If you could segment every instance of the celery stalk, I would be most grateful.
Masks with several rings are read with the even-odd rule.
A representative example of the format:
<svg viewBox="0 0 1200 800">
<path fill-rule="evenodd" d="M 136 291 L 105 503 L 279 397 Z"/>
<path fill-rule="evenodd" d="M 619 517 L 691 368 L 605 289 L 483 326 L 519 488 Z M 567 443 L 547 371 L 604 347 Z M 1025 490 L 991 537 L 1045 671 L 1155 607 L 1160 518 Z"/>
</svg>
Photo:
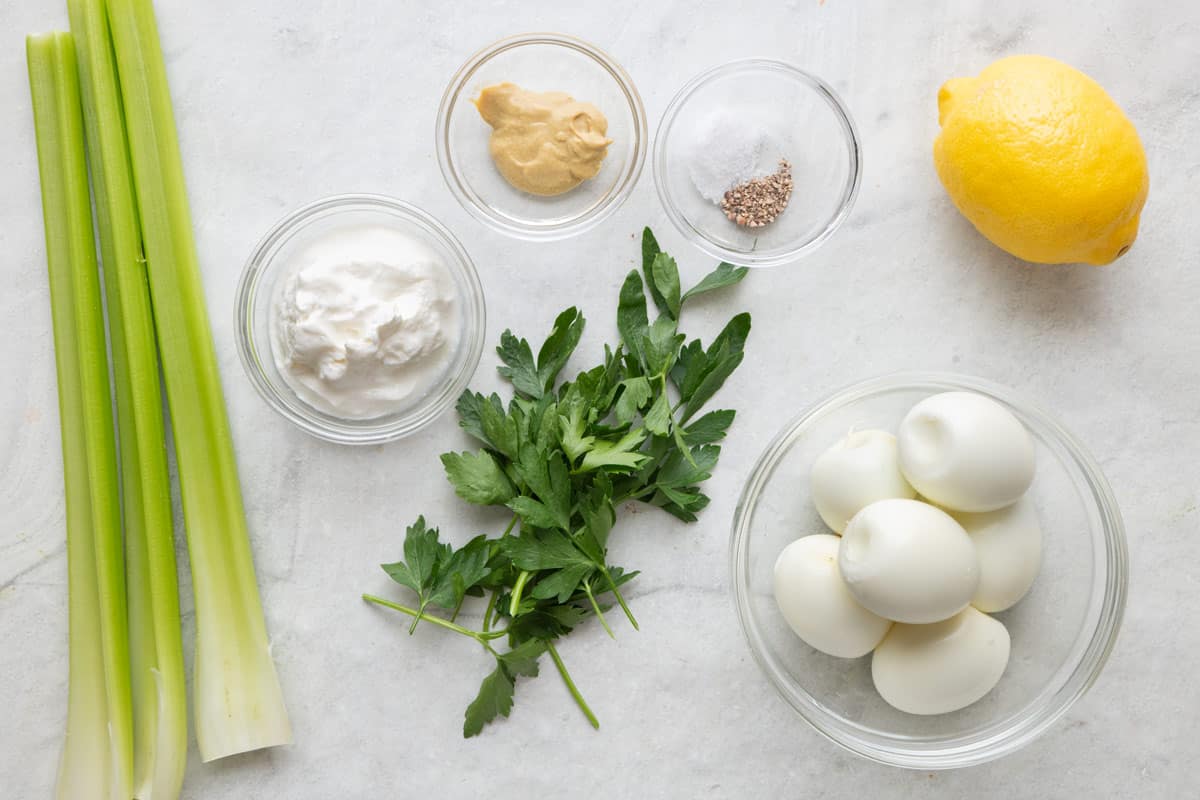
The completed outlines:
<svg viewBox="0 0 1200 800">
<path fill-rule="evenodd" d="M 152 6 L 149 0 L 108 0 L 109 17 L 119 74 L 154 316 L 173 431 L 195 598 L 197 634 L 193 713 L 200 752 L 204 761 L 291 741 L 291 730 L 270 649 L 253 566 L 235 459 L 202 287 L 168 85 Z"/>
<path fill-rule="evenodd" d="M 127 630 L 118 482 L 105 335 L 85 158 L 79 88 L 71 35 L 54 33 L 27 38 L 27 53 L 42 192 L 58 382 L 66 495 L 69 598 L 69 686 L 67 732 L 57 785 L 58 798 L 103 797 L 126 800 L 131 796 L 132 746 Z"/>
<path fill-rule="evenodd" d="M 156 344 L 114 54 L 103 0 L 68 0 L 68 9 L 77 52 L 86 137 L 100 241 L 116 397 L 120 471 L 126 559 L 133 725 L 133 789 L 138 800 L 159 800 L 179 797 L 187 756 L 186 699 L 170 488 Z"/>
</svg>

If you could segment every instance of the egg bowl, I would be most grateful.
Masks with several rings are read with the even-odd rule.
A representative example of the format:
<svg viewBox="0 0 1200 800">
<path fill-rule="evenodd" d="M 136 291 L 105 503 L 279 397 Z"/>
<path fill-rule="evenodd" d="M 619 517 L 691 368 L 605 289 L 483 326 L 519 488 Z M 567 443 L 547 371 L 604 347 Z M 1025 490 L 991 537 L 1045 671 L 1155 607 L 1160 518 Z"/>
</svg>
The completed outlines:
<svg viewBox="0 0 1200 800">
<path fill-rule="evenodd" d="M 573 37 L 554 33 L 530 33 L 503 39 L 473 54 L 451 79 L 439 107 L 436 124 L 436 147 L 438 162 L 447 185 L 463 208 L 478 220 L 500 232 L 519 239 L 543 241 L 568 238 L 596 226 L 617 210 L 631 194 L 644 165 L 649 137 L 643 103 L 628 73 L 611 57 L 593 45 Z M 485 87 L 506 82 L 537 92 L 563 91 L 578 101 L 594 104 L 608 119 L 607 137 L 612 139 L 598 174 L 563 194 L 544 197 L 524 192 L 509 184 L 493 163 L 489 147 L 492 130 L 481 117 L 473 101 Z"/>
<path fill-rule="evenodd" d="M 817 403 L 784 427 L 762 454 L 747 480 L 735 512 L 730 551 L 735 608 L 754 658 L 785 701 L 819 732 L 854 753 L 881 763 L 921 770 L 949 769 L 984 763 L 1019 750 L 1053 725 L 1096 680 L 1114 646 L 1124 609 L 1128 578 L 1128 558 L 1122 521 L 1113 493 L 1099 467 L 1081 443 L 1041 408 L 1012 390 L 975 377 L 933 373 L 898 373 L 854 384 Z M 993 615 L 1004 623 L 1011 636 L 1011 657 L 1001 681 L 981 700 L 956 712 L 929 716 L 911 715 L 892 708 L 877 693 L 871 677 L 871 656 L 848 660 L 823 654 L 799 639 L 788 627 L 771 592 L 773 566 L 781 550 L 797 537 L 828 532 L 810 500 L 809 471 L 816 457 L 852 429 L 879 428 L 894 432 L 907 411 L 921 399 L 943 391 L 974 391 L 1002 403 L 1027 427 L 1037 446 L 1037 474 L 1029 492 L 1044 532 L 1041 572 L 1027 596 L 1012 609 Z"/>
</svg>

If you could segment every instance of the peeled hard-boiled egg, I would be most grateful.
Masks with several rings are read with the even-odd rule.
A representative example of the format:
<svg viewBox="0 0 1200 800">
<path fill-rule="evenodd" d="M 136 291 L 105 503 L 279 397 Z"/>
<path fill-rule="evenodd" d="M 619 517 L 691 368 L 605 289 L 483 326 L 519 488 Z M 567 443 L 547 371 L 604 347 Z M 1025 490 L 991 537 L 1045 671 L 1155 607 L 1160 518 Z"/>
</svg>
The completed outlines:
<svg viewBox="0 0 1200 800">
<path fill-rule="evenodd" d="M 1035 448 L 1028 431 L 1010 411 L 994 400 L 972 392 L 946 392 L 929 397 L 917 404 L 901 422 L 897 438 L 899 466 L 906 479 L 921 495 L 954 511 L 982 512 L 995 510 L 1014 503 L 1032 483 L 1035 466 Z"/>
<path fill-rule="evenodd" d="M 893 498 L 914 498 L 915 492 L 899 471 L 896 437 L 882 430 L 863 430 L 851 432 L 816 459 L 811 472 L 811 491 L 814 504 L 825 523 L 836 532 L 841 533 L 850 519 L 862 508 L 878 500 Z"/>
<path fill-rule="evenodd" d="M 774 597 L 785 619 L 797 636 L 816 649 L 834 656 L 856 658 L 866 654 L 876 647 L 892 623 L 873 614 L 856 602 L 838 573 L 837 561 L 839 538 L 829 534 L 817 534 L 804 537 L 792 542 L 781 552 L 774 566 Z"/>
<path fill-rule="evenodd" d="M 980 583 L 970 603 L 983 612 L 1000 612 L 1016 604 L 1030 589 L 1040 569 L 1042 542 L 1041 530 L 1032 502 L 1027 498 L 1022 498 L 1012 505 L 996 511 L 980 513 L 956 513 L 952 515 L 964 527 L 975 545 L 980 565 Z"/>
<path fill-rule="evenodd" d="M 1010 637 L 1003 623 L 970 606 L 958 614 L 941 622 L 924 625 L 896 624 L 876 649 L 872 661 L 872 676 L 878 692 L 892 706 L 907 713 L 926 715 L 946 713 L 966 707 L 983 697 L 997 684 L 1007 665 L 1010 651 Z"/>
<path fill-rule="evenodd" d="M 907 623 L 932 623 L 955 615 L 969 603 L 979 584 L 979 564 L 974 545 L 962 526 L 946 513 L 924 502 L 906 499 L 888 499 L 872 503 L 855 515 L 843 532 L 838 553 L 838 566 L 851 594 L 866 609 L 884 618 Z"/>
</svg>

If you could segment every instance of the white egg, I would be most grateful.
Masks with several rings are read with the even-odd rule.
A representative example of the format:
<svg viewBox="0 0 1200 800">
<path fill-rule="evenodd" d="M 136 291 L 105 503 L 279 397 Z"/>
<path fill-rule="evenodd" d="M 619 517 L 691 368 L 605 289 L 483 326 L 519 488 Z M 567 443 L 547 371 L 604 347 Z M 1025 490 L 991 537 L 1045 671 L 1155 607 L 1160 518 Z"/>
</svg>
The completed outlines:
<svg viewBox="0 0 1200 800">
<path fill-rule="evenodd" d="M 877 615 L 900 622 L 921 624 L 935 622 L 953 616 L 968 605 L 979 584 L 979 564 L 973 543 L 963 528 L 945 512 L 926 503 L 907 499 L 890 499 L 875 502 L 860 511 L 845 528 L 839 547 L 839 566 L 841 574 L 851 593 L 860 604 Z"/>
<path fill-rule="evenodd" d="M 896 437 L 882 430 L 865 430 L 851 432 L 816 459 L 811 472 L 811 494 L 816 509 L 827 525 L 836 532 L 841 533 L 850 519 L 862 508 L 878 500 L 894 498 L 914 498 L 915 491 L 904 478 L 899 469 Z"/>
<path fill-rule="evenodd" d="M 968 706 L 983 697 L 999 682 L 1009 660 L 1010 638 L 1007 630 L 1001 622 L 971 607 L 949 619 L 928 625 L 896 624 L 876 649 L 872 661 L 872 675 L 877 690 L 887 703 L 904 712 L 923 715 L 948 713 Z"/>
<path fill-rule="evenodd" d="M 921 495 L 940 505 L 957 511 L 980 512 L 995 510 L 1014 503 L 1032 483 L 1035 466 L 1035 450 L 1033 440 L 1024 426 L 1008 409 L 992 399 L 971 392 L 948 392 L 929 397 L 917 404 L 902 420 L 897 437 L 900 470 L 907 480 Z"/>
<path fill-rule="evenodd" d="M 980 565 L 980 583 L 971 601 L 973 606 L 984 612 L 1000 612 L 1016 604 L 1030 590 L 1041 565 L 1042 539 L 1040 526 L 1032 502 L 1027 498 L 1022 498 L 1012 505 L 996 511 L 979 513 L 957 513 L 951 514 L 966 530 L 975 545 Z"/>
<path fill-rule="evenodd" d="M 797 636 L 816 649 L 834 656 L 856 658 L 869 653 L 885 635 L 891 625 L 890 621 L 872 614 L 856 602 L 839 575 L 837 565 L 838 537 L 828 534 L 818 534 L 804 537 L 789 544 L 780 554 L 774 566 L 774 597 L 785 619 Z"/>
</svg>

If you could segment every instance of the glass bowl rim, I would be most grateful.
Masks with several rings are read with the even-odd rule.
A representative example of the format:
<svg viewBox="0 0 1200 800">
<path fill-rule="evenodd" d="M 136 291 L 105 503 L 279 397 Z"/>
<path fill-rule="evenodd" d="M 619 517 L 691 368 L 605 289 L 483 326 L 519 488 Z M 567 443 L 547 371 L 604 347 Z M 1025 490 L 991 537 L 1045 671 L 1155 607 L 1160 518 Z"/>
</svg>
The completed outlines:
<svg viewBox="0 0 1200 800">
<path fill-rule="evenodd" d="M 592 229 L 618 210 L 633 192 L 643 169 L 648 147 L 648 124 L 643 102 L 630 75 L 618 62 L 598 47 L 571 35 L 549 32 L 530 32 L 503 38 L 475 52 L 452 76 L 439 104 L 435 125 L 436 152 L 440 170 L 447 186 L 458 202 L 469 214 L 486 225 L 513 238 L 530 241 L 551 241 L 565 239 Z M 469 81 L 485 63 L 504 52 L 529 45 L 549 45 L 565 47 L 587 56 L 607 72 L 621 89 L 633 120 L 634 153 L 608 198 L 579 216 L 551 224 L 521 221 L 500 215 L 478 202 L 473 192 L 467 189 L 449 143 L 451 110 L 456 106 Z"/>
<path fill-rule="evenodd" d="M 272 409 L 310 435 L 326 441 L 349 445 L 381 444 L 408 436 L 433 421 L 453 405 L 474 374 L 482 354 L 486 329 L 486 309 L 482 287 L 474 263 L 458 239 L 437 219 L 417 206 L 402 200 L 372 193 L 347 193 L 324 197 L 306 204 L 286 214 L 270 227 L 253 249 L 245 264 L 236 289 L 235 326 L 238 354 L 244 370 L 258 393 Z M 286 403 L 281 390 L 260 367 L 256 352 L 263 345 L 254 334 L 254 298 L 262 278 L 272 268 L 275 256 L 271 253 L 281 241 L 320 219 L 361 210 L 383 211 L 415 223 L 446 248 L 453 255 L 446 266 L 465 286 L 462 301 L 464 332 L 459 348 L 467 348 L 458 370 L 444 375 L 434 387 L 439 389 L 423 402 L 400 415 L 381 424 L 371 425 L 372 420 L 350 421 L 339 424 L 300 401 L 296 404 Z"/>
<path fill-rule="evenodd" d="M 1027 745 L 1051 727 L 1096 681 L 1115 645 L 1127 599 L 1129 559 L 1123 523 L 1114 493 L 1099 465 L 1080 441 L 1039 405 L 1018 392 L 988 380 L 972 376 L 936 371 L 900 371 L 859 381 L 830 394 L 791 420 L 774 436 L 752 467 L 736 505 L 730 536 L 730 564 L 735 610 L 744 636 L 758 666 L 782 698 L 817 732 L 850 752 L 882 764 L 920 770 L 944 770 L 981 764 L 1010 754 Z M 1009 717 L 1002 729 L 992 725 L 979 732 L 921 746 L 898 744 L 901 738 L 862 733 L 859 727 L 824 709 L 822 702 L 786 676 L 770 657 L 750 608 L 749 590 L 745 579 L 750 518 L 768 476 L 798 437 L 800 429 L 813 418 L 885 391 L 907 389 L 960 390 L 980 392 L 1013 407 L 1043 428 L 1072 460 L 1087 483 L 1099 520 L 1104 542 L 1105 581 L 1099 616 L 1089 638 L 1084 628 L 1076 636 L 1088 640 L 1076 663 L 1063 665 L 1054 675 L 1070 672 L 1059 688 L 1051 695 Z"/>
<path fill-rule="evenodd" d="M 757 58 L 743 58 L 724 63 L 704 71 L 690 79 L 674 96 L 663 113 L 655 136 L 653 162 L 653 176 L 660 202 L 673 225 L 699 249 L 711 256 L 740 266 L 755 267 L 769 267 L 790 263 L 810 254 L 827 241 L 841 226 L 850 214 L 860 189 L 863 171 L 862 143 L 854 119 L 838 93 L 823 79 L 791 63 L 777 59 Z M 677 116 L 694 93 L 714 81 L 740 72 L 762 69 L 785 73 L 801 82 L 823 99 L 837 118 L 848 147 L 849 171 L 836 211 L 815 235 L 786 249 L 757 254 L 727 248 L 714 242 L 684 217 L 667 187 L 666 164 L 666 144 Z"/>
</svg>

